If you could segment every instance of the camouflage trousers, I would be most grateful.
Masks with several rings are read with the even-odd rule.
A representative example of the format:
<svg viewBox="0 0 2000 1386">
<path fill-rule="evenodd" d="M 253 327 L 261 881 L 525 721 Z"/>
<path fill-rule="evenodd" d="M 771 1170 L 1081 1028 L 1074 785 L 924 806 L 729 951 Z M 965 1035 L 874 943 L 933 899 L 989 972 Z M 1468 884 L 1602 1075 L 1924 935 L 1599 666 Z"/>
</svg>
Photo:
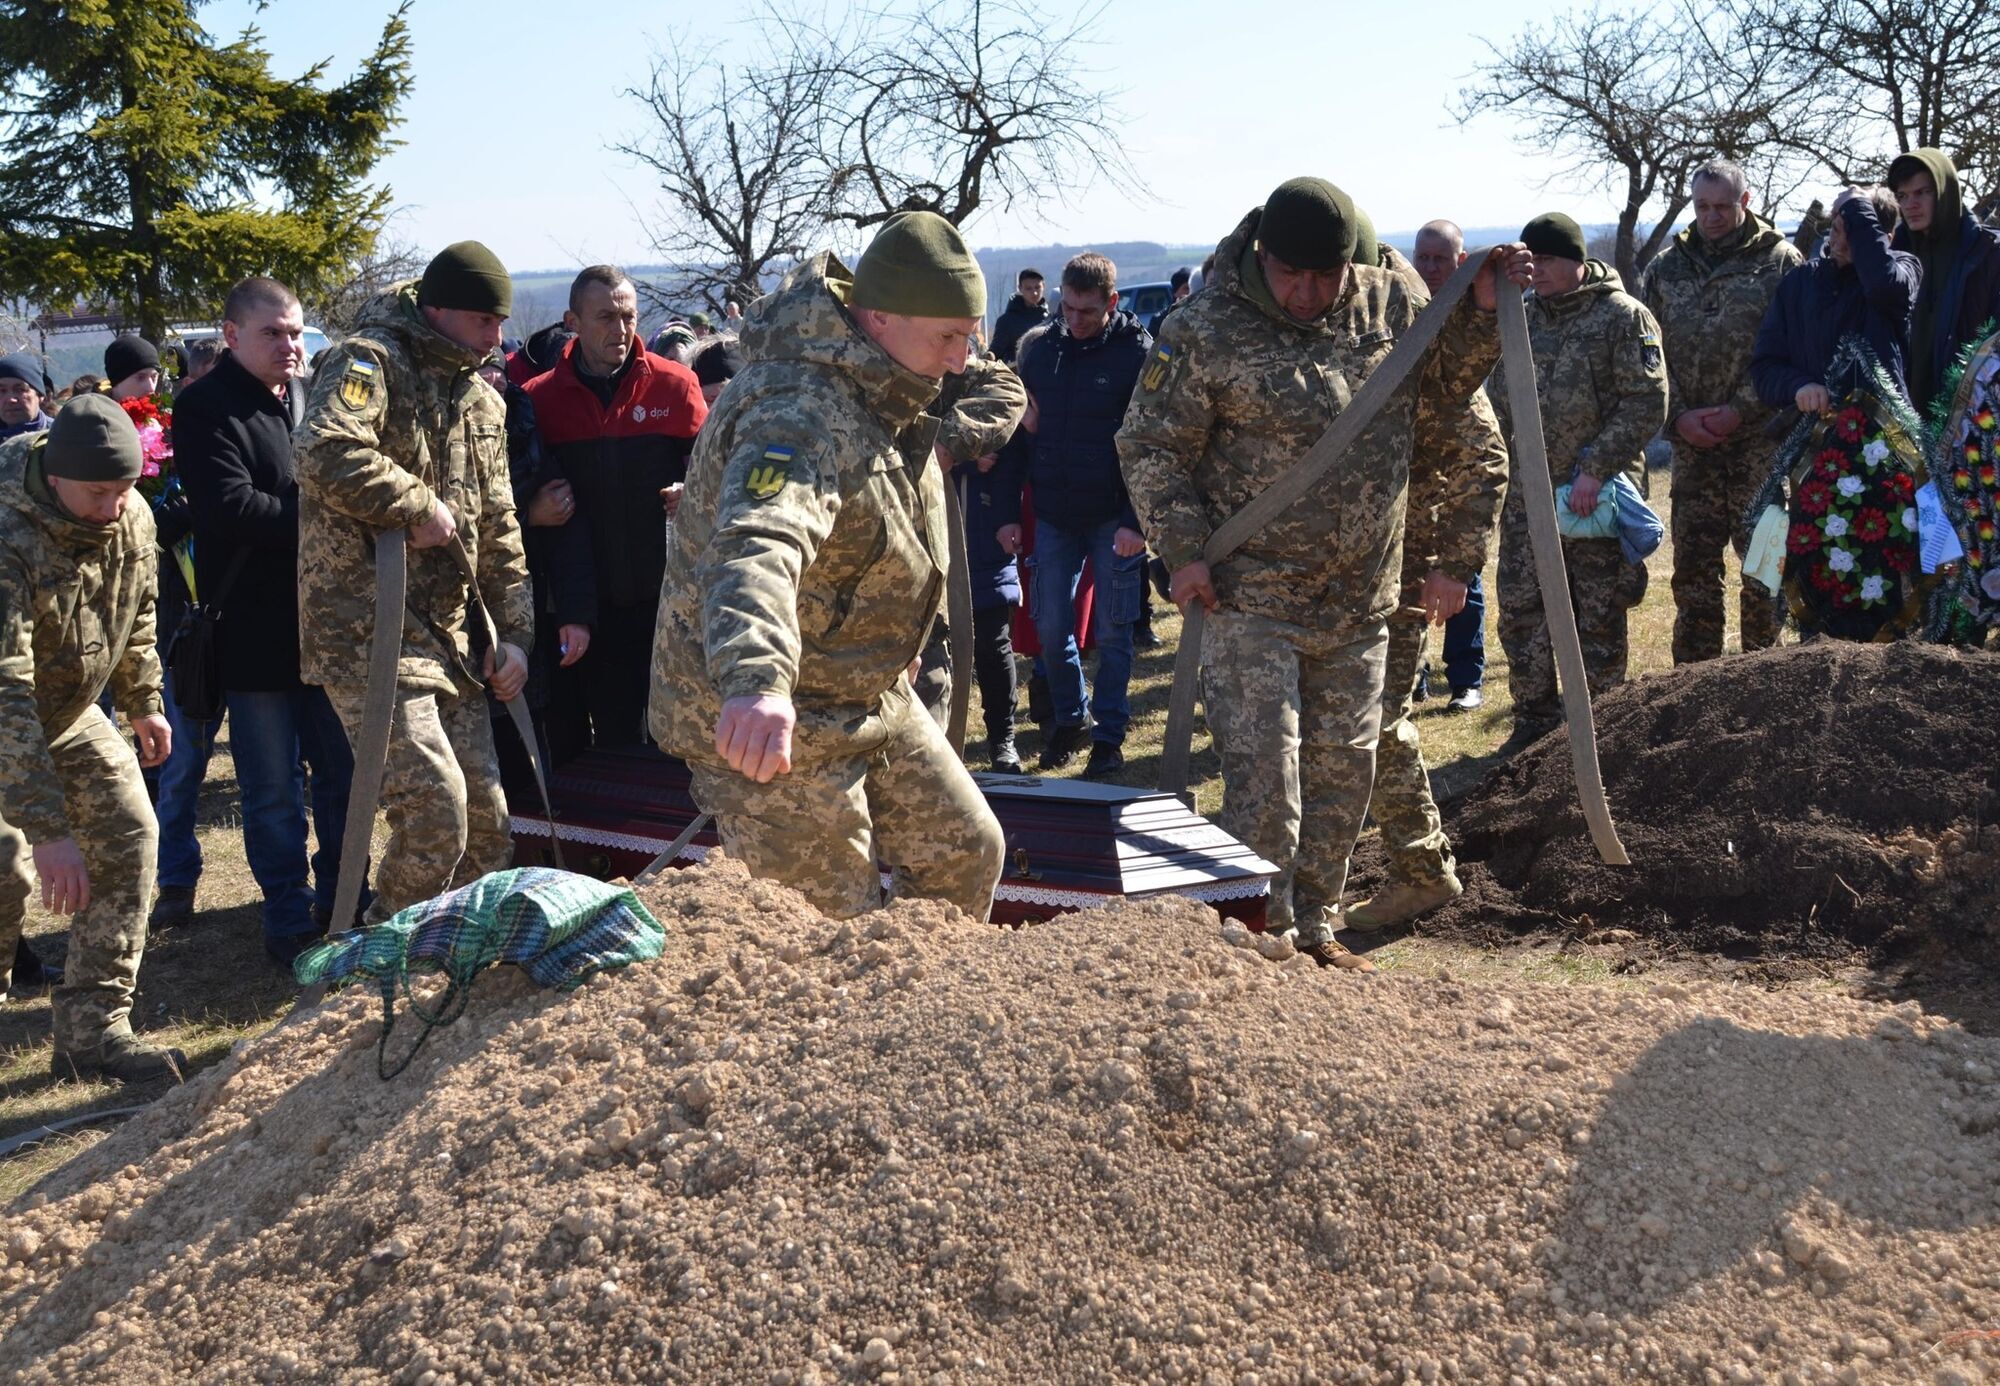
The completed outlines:
<svg viewBox="0 0 2000 1386">
<path fill-rule="evenodd" d="M 100 710 L 94 706 L 50 745 L 72 831 L 88 872 L 89 904 L 70 919 L 65 979 L 51 997 L 55 1051 L 59 1054 L 90 1049 L 111 1036 L 131 1033 L 129 1014 L 144 946 L 157 847 L 157 824 L 134 751 Z M 20 830 L 0 823 L 0 995 L 5 992 L 34 882 L 30 847 Z"/>
<path fill-rule="evenodd" d="M 407 907 L 506 867 L 513 857 L 508 808 L 503 791 L 485 694 L 401 690 L 396 700 L 383 776 L 381 806 L 387 816 L 388 839 L 373 873 L 374 899 L 363 922 L 375 925 Z M 328 684 L 326 691 L 352 743 L 358 742 L 366 693 L 365 684 Z"/>
<path fill-rule="evenodd" d="M 1322 941 L 1336 933 L 1348 864 L 1369 805 L 1383 713 L 1384 674 L 1389 638 L 1383 625 L 1361 635 L 1328 633 L 1259 616 L 1218 610 L 1207 620 L 1201 659 L 1205 715 L 1222 762 L 1225 795 L 1219 822 L 1226 830 L 1281 869 L 1272 889 L 1268 926 L 1276 933 L 1295 926 L 1300 944 Z"/>
<path fill-rule="evenodd" d="M 1368 809 L 1381 834 L 1392 884 L 1427 885 L 1440 883 L 1453 875 L 1454 862 L 1423 763 L 1418 731 L 1412 717 L 1414 687 L 1424 645 L 1425 625 L 1419 621 L 1397 620 L 1390 623 L 1382 708 L 1383 725 L 1375 761 L 1374 783 Z"/>
<path fill-rule="evenodd" d="M 1732 544 L 1740 561 L 1747 543 L 1741 520 L 1766 479 L 1772 463 L 1773 445 L 1756 432 L 1753 439 L 1732 449 L 1701 450 L 1675 442 L 1671 487 L 1672 587 L 1676 608 L 1672 655 L 1676 665 L 1720 657 L 1724 635 L 1724 548 Z M 1744 652 L 1775 645 L 1779 629 L 1774 595 L 1753 580 L 1746 580 L 1738 598 Z"/>
<path fill-rule="evenodd" d="M 993 811 L 936 723 L 900 677 L 875 710 L 794 738 L 794 769 L 762 786 L 711 757 L 690 758 L 691 786 L 696 803 L 713 814 L 727 852 L 745 862 L 752 873 L 795 888 L 830 918 L 849 918 L 880 907 L 883 902 L 879 864 L 890 867 L 896 896 L 943 899 L 982 921 L 988 917 L 1004 860 L 1005 838 Z"/>
<path fill-rule="evenodd" d="M 1555 661 L 1534 564 L 1525 508 L 1518 489 L 1511 486 L 1503 508 L 1498 563 L 1498 633 L 1508 661 L 1516 720 L 1560 717 Z M 1642 600 L 1648 580 L 1644 565 L 1626 565 L 1617 539 L 1563 540 L 1563 554 L 1589 689 L 1594 696 L 1625 681 L 1627 665 L 1627 610 Z"/>
</svg>

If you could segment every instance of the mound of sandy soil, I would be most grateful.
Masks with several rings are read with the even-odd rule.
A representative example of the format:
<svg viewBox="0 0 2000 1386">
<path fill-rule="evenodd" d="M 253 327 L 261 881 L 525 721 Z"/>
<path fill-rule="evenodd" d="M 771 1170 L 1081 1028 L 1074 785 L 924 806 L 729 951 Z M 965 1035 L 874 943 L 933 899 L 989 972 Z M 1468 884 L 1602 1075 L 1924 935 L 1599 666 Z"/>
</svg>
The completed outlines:
<svg viewBox="0 0 2000 1386">
<path fill-rule="evenodd" d="M 1606 867 L 1589 841 L 1577 800 L 1567 734 L 1559 729 L 1490 774 L 1458 804 L 1446 822 L 1469 890 L 1464 898 L 1425 920 L 1426 930 L 1625 928 L 1695 948 L 1802 955 L 1865 951 L 1885 957 L 1926 941 L 1977 952 L 2000 942 L 2000 656 L 1909 643 L 1878 646 L 1823 641 L 1705 663 L 1622 686 L 1599 699 L 1595 709 L 1604 783 L 1631 867 Z M 1361 865 L 1380 868 L 1378 848 Z"/>
<path fill-rule="evenodd" d="M 1715 986 L 1485 988 L 1447 979 L 1332 974 L 1189 903 L 1128 904 L 1014 932 L 913 903 L 841 926 L 727 863 L 673 875 L 648 893 L 670 936 L 666 958 L 558 997 L 496 974 L 399 1079 L 376 1078 L 377 1001 L 352 993 L 254 1043 L 84 1155 L 7 1213 L 0 1239 L 0 1368 L 12 1381 L 805 1382 L 1976 1382 L 2000 1360 L 2000 1218 L 2000 1041 L 1972 1036 L 1918 1009 Z"/>
</svg>

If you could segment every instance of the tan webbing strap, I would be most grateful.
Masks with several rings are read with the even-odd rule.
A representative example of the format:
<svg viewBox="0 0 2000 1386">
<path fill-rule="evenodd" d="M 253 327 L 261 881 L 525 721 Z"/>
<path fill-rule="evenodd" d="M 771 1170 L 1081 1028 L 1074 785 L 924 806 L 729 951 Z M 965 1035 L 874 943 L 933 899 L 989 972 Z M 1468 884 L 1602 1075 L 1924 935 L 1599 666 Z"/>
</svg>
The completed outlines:
<svg viewBox="0 0 2000 1386">
<path fill-rule="evenodd" d="M 947 477 L 945 488 L 951 567 L 947 582 L 947 612 L 951 669 L 947 737 L 954 751 L 963 757 L 969 717 L 970 696 L 973 680 L 973 611 L 970 584 L 968 545 L 965 525 L 967 501 L 963 477 L 954 485 Z"/>
<path fill-rule="evenodd" d="M 1533 356 L 1523 300 L 1519 294 L 1500 294 L 1499 324 L 1513 426 L 1514 473 L 1521 483 L 1545 617 L 1555 654 L 1568 728 L 1574 773 L 1584 816 L 1601 859 L 1610 865 L 1629 865 L 1629 858 L 1618 837 L 1602 784 L 1595 740 L 1592 709 L 1555 511 L 1554 487 L 1548 463 Z"/>
<path fill-rule="evenodd" d="M 1335 419 L 1324 434 L 1292 468 L 1214 530 L 1204 545 L 1201 560 L 1214 567 L 1304 498 L 1367 427 L 1409 375 L 1418 368 L 1452 312 L 1470 288 L 1488 252 L 1483 249 L 1472 252 Z M 1204 613 L 1192 602 L 1186 612 L 1177 655 L 1161 761 L 1160 790 L 1186 799 Z"/>
</svg>

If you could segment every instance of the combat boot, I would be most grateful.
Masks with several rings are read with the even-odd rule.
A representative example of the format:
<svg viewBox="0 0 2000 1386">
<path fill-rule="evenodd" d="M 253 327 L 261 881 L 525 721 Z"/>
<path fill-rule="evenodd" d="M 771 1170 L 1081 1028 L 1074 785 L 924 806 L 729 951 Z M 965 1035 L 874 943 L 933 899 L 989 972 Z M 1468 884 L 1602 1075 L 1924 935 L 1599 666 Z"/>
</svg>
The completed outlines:
<svg viewBox="0 0 2000 1386">
<path fill-rule="evenodd" d="M 1331 967 L 1345 971 L 1371 973 L 1377 971 L 1376 965 L 1367 959 L 1353 953 L 1337 941 L 1330 938 L 1320 942 L 1300 946 L 1297 951 L 1312 958 L 1322 967 Z"/>
<path fill-rule="evenodd" d="M 1060 770 L 1066 767 L 1080 750 L 1090 742 L 1089 729 L 1086 725 L 1056 726 L 1048 731 L 1039 760 L 1039 768 L 1044 771 Z"/>
<path fill-rule="evenodd" d="M 1454 874 L 1448 871 L 1443 880 L 1422 884 L 1394 883 L 1370 898 L 1347 908 L 1344 917 L 1345 927 L 1366 933 L 1373 933 L 1405 923 L 1458 897 L 1463 893 L 1463 887 Z"/>
<path fill-rule="evenodd" d="M 170 886 L 159 886 L 148 920 L 148 930 L 155 932 L 186 925 L 193 917 L 196 899 L 196 888 L 192 886 Z"/>
<path fill-rule="evenodd" d="M 183 1080 L 187 1062 L 183 1052 L 150 1044 L 129 1033 L 112 1035 L 91 1048 L 67 1052 L 57 1049 L 52 1056 L 52 1072 L 58 1080 L 74 1078 L 80 1081 L 103 1079 L 129 1084 L 155 1081 L 161 1079 Z"/>
</svg>

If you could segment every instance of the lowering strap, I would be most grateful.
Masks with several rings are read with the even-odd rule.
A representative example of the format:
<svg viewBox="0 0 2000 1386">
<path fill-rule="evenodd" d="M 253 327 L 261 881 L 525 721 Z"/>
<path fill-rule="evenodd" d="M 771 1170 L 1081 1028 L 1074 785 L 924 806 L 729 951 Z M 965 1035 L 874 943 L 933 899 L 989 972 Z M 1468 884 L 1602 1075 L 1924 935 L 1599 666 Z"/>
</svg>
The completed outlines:
<svg viewBox="0 0 2000 1386">
<path fill-rule="evenodd" d="M 1580 646 L 1566 584 L 1555 523 L 1524 311 L 1520 296 L 1499 292 L 1503 358 L 1507 364 L 1521 474 L 1539 472 L 1542 486 L 1528 485 L 1528 506 L 1547 618 L 1558 651 L 1581 795 L 1594 840 L 1607 863 L 1628 864 L 1611 824 L 1597 770 L 1589 702 L 1582 675 Z M 1368 426 L 1424 358 L 1477 275 L 1489 252 L 1472 252 L 1319 439 L 1291 469 L 1216 528 L 1204 544 L 1201 557 L 1212 569 L 1305 497 Z M 1197 600 L 1185 608 L 1162 752 L 1159 788 L 1186 800 L 1205 611 Z M 1552 553 L 1556 595 L 1551 594 L 1551 567 L 1543 553 Z M 1510 302 L 1519 331 L 1509 332 Z"/>
<path fill-rule="evenodd" d="M 971 596 L 968 548 L 965 524 L 967 499 L 965 479 L 960 478 L 955 486 L 949 476 L 944 478 L 951 567 L 947 579 L 947 617 L 949 628 L 951 671 L 947 735 L 953 751 L 963 757 L 967 731 L 971 690 L 974 679 L 972 642 L 974 617 Z"/>
</svg>

